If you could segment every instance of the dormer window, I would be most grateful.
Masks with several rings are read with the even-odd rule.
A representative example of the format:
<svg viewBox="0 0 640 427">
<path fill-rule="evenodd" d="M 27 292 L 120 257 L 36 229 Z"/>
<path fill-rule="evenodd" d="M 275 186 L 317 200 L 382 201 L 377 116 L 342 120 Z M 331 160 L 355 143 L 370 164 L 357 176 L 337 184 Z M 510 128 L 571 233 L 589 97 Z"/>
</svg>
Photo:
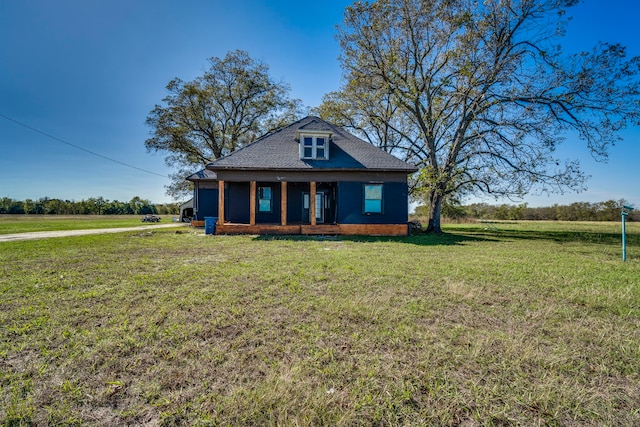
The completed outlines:
<svg viewBox="0 0 640 427">
<path fill-rule="evenodd" d="M 319 133 L 315 134 L 307 133 L 301 133 L 299 137 L 300 143 L 300 159 L 317 159 L 324 160 L 329 159 L 329 148 L 330 134 L 326 133 Z"/>
</svg>

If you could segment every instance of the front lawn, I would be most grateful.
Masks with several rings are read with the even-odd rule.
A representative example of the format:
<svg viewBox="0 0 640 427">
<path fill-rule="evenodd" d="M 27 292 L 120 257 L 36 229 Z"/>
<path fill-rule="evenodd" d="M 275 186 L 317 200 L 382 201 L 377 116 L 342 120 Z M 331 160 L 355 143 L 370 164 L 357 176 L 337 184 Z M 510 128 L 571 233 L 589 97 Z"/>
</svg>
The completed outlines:
<svg viewBox="0 0 640 427">
<path fill-rule="evenodd" d="M 9 234 L 27 232 L 54 231 L 63 230 L 91 229 L 128 227 L 155 224 L 141 221 L 142 215 L 0 215 L 0 234 Z M 162 216 L 161 224 L 172 222 L 172 216 Z"/>
<path fill-rule="evenodd" d="M 204 236 L 201 231 L 167 230 L 5 243 L 0 245 L 0 421 L 5 425 L 607 425 L 640 425 L 640 228 L 630 227 L 627 264 L 620 261 L 619 224 L 584 224 L 578 228 L 511 223 L 499 225 L 498 232 L 480 225 L 446 226 L 447 235 L 400 238 L 324 238 L 232 236 Z"/>
</svg>

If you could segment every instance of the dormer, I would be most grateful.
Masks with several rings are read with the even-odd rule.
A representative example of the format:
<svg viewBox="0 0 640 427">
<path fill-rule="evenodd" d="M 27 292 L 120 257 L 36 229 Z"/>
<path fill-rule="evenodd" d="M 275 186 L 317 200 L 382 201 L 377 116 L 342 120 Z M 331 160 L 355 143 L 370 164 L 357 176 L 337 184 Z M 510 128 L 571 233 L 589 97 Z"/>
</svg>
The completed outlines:
<svg viewBox="0 0 640 427">
<path fill-rule="evenodd" d="M 328 131 L 308 130 L 300 129 L 298 133 L 299 149 L 300 159 L 309 160 L 329 160 L 329 148 L 332 134 Z"/>
</svg>

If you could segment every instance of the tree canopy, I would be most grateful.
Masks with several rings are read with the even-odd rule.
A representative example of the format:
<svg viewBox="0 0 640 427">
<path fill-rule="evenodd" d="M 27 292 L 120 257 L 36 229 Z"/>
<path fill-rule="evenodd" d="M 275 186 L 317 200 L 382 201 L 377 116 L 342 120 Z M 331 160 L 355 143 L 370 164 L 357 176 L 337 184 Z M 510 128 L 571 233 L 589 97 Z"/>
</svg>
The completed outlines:
<svg viewBox="0 0 640 427">
<path fill-rule="evenodd" d="M 515 205 L 506 204 L 492 205 L 485 203 L 475 203 L 467 205 L 462 205 L 457 201 L 445 200 L 442 207 L 442 216 L 451 220 L 476 219 L 506 221 L 514 220 L 567 221 L 611 221 L 619 222 L 621 218 L 621 212 L 624 206 L 631 203 L 623 199 L 620 200 L 609 200 L 602 202 L 574 202 L 568 205 L 554 204 L 550 206 L 531 207 L 526 203 Z M 416 206 L 414 216 L 418 218 L 428 216 L 429 206 Z M 627 217 L 627 221 L 640 221 L 640 214 L 639 210 L 632 210 Z"/>
<path fill-rule="evenodd" d="M 179 214 L 179 207 L 176 203 L 164 204 L 155 204 L 136 195 L 129 202 L 111 201 L 102 197 L 94 197 L 78 201 L 66 200 L 45 197 L 37 200 L 27 199 L 22 201 L 6 197 L 0 198 L 0 214 L 16 214 L 79 215 L 115 215 L 148 214 Z"/>
<path fill-rule="evenodd" d="M 151 129 L 151 137 L 144 142 L 148 150 L 167 152 L 166 163 L 170 166 L 178 168 L 178 172 L 172 176 L 173 184 L 168 187 L 168 193 L 175 196 L 185 193 L 185 176 L 196 171 L 215 159 L 234 151 L 241 146 L 254 140 L 261 135 L 301 116 L 301 101 L 289 98 L 289 85 L 276 81 L 269 75 L 269 66 L 250 57 L 247 52 L 238 50 L 227 53 L 224 58 L 213 57 L 209 59 L 210 66 L 203 75 L 189 82 L 176 78 L 172 79 L 166 87 L 169 93 L 163 100 L 163 105 L 156 105 L 147 118 L 146 123 Z"/>
<path fill-rule="evenodd" d="M 347 8 L 337 37 L 342 47 L 342 63 L 346 85 L 341 91 L 326 95 L 319 111 L 321 116 L 348 126 L 415 163 L 420 169 L 415 181 L 414 197 L 425 199 L 430 205 L 429 230 L 440 232 L 440 211 L 444 197 L 478 192 L 498 196 L 520 197 L 535 188 L 545 193 L 584 189 L 586 177 L 577 161 L 556 158 L 555 150 L 564 139 L 581 140 L 596 158 L 605 160 L 609 148 L 619 137 L 617 131 L 640 122 L 640 58 L 627 58 L 625 48 L 617 44 L 600 43 L 587 52 L 565 53 L 561 43 L 567 21 L 567 11 L 578 0 L 379 0 L 372 2 L 358 2 Z"/>
</svg>

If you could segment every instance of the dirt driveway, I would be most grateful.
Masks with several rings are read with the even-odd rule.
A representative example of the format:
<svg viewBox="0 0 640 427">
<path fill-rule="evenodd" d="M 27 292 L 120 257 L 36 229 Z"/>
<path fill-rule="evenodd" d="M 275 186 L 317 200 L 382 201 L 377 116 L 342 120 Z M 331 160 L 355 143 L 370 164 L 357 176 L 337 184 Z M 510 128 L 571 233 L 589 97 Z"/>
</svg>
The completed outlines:
<svg viewBox="0 0 640 427">
<path fill-rule="evenodd" d="M 0 234 L 0 242 L 23 240 L 29 240 L 62 237 L 77 236 L 95 234 L 117 233 L 121 232 L 145 230 L 160 228 L 187 226 L 185 223 L 172 223 L 170 224 L 154 225 L 130 227 L 94 229 L 76 230 L 45 231 L 39 232 L 31 232 L 11 234 Z"/>
</svg>

